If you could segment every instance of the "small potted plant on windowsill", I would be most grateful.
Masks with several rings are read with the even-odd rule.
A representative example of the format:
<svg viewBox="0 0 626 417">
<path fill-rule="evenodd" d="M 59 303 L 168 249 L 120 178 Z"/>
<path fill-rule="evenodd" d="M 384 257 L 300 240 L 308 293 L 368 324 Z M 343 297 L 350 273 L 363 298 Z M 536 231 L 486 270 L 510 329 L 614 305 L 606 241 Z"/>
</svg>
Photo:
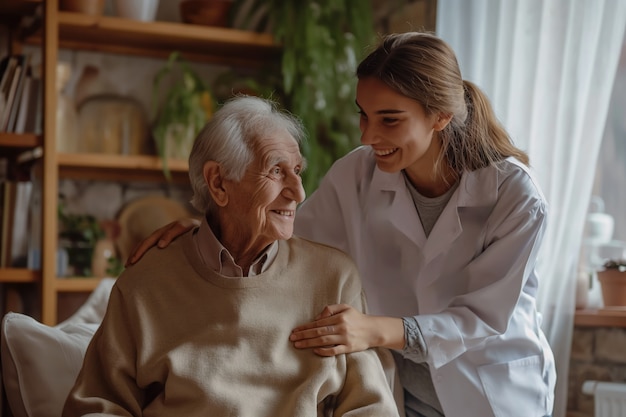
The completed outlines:
<svg viewBox="0 0 626 417">
<path fill-rule="evenodd" d="M 598 271 L 597 275 L 600 283 L 605 307 L 626 307 L 626 259 L 620 259 L 618 260 L 610 260 L 605 263 L 603 270 Z"/>
<path fill-rule="evenodd" d="M 170 174 L 167 162 L 169 158 L 187 160 L 196 135 L 204 125 L 211 118 L 215 105 L 214 100 L 208 85 L 177 52 L 173 52 L 164 66 L 154 77 L 153 85 L 152 100 L 154 120 L 153 133 L 158 153 L 162 160 L 164 174 L 169 180 Z M 172 77 L 173 82 L 164 94 L 161 94 L 162 83 L 167 76 Z"/>
</svg>

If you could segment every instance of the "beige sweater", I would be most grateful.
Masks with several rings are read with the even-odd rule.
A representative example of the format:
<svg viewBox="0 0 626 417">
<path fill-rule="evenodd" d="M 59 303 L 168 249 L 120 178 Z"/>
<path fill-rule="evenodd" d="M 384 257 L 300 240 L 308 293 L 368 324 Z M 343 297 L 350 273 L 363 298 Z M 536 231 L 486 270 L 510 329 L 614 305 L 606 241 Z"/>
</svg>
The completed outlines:
<svg viewBox="0 0 626 417">
<path fill-rule="evenodd" d="M 295 237 L 287 241 L 280 241 L 278 256 L 267 271 L 255 277 L 235 278 L 224 277 L 203 266 L 189 232 L 165 249 L 153 249 L 120 276 L 112 292 L 106 316 L 88 348 L 83 367 L 65 405 L 63 416 L 101 415 L 132 416 L 294 417 L 329 416 L 397 416 L 397 409 L 377 355 L 373 350 L 332 357 L 320 357 L 308 350 L 296 350 L 288 340 L 290 332 L 295 326 L 311 320 L 328 304 L 345 302 L 363 310 L 362 291 L 356 268 L 350 259 L 340 251 Z"/>
</svg>

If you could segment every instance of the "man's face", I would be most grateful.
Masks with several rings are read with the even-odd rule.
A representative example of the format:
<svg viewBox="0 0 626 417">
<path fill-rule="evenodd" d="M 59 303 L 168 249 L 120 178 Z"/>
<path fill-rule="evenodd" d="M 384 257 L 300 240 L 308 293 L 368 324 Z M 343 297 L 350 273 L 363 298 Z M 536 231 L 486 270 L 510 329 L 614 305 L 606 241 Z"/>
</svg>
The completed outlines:
<svg viewBox="0 0 626 417">
<path fill-rule="evenodd" d="M 222 237 L 237 240 L 239 245 L 243 245 L 250 250 L 259 252 L 276 240 L 290 238 L 293 233 L 293 226 L 297 205 L 304 200 L 305 194 L 300 176 L 304 161 L 297 143 L 289 133 L 282 129 L 258 141 L 254 152 L 255 158 L 247 169 L 245 175 L 239 183 L 232 182 L 228 188 L 228 203 L 223 210 Z"/>
</svg>

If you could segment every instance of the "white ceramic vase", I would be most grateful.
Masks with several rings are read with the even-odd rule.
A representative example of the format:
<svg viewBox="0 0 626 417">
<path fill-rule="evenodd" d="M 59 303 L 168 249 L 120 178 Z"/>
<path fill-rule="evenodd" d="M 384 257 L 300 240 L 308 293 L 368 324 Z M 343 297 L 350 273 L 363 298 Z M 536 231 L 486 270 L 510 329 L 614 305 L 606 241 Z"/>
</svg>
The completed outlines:
<svg viewBox="0 0 626 417">
<path fill-rule="evenodd" d="M 115 0 L 115 5 L 116 13 L 119 17 L 136 20 L 145 21 L 154 21 L 158 7 L 159 0 Z"/>
</svg>

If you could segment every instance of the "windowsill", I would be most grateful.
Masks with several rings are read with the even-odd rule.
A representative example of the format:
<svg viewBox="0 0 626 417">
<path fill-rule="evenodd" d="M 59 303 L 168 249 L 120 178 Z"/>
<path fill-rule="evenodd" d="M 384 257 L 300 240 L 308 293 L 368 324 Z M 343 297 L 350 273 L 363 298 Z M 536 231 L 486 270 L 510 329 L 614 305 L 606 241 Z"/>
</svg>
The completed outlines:
<svg viewBox="0 0 626 417">
<path fill-rule="evenodd" d="M 615 307 L 611 308 L 593 309 L 576 310 L 575 314 L 574 323 L 575 326 L 597 327 L 622 327 L 626 328 L 626 307 Z"/>
</svg>

